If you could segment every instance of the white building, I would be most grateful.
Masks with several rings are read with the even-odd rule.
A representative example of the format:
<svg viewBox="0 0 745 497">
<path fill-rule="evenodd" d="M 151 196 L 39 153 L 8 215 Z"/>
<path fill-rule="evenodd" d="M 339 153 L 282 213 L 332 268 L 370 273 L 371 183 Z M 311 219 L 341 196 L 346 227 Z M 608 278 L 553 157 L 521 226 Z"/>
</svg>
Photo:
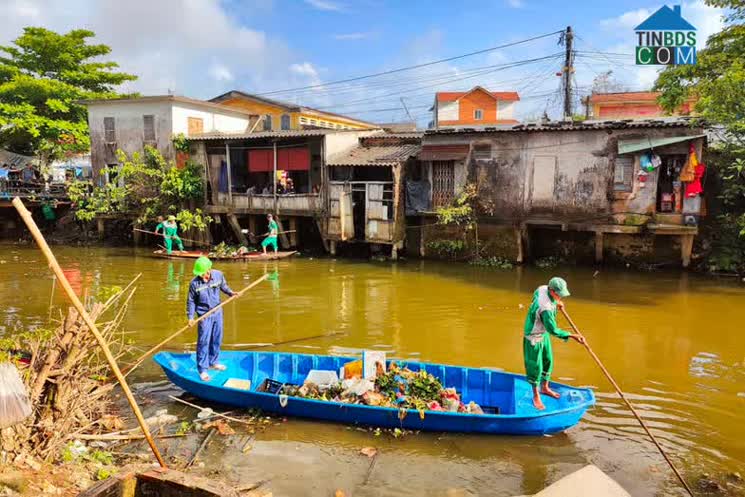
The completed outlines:
<svg viewBox="0 0 745 497">
<path fill-rule="evenodd" d="M 167 160 L 175 160 L 176 156 L 172 141 L 174 135 L 183 134 L 187 136 L 212 132 L 235 133 L 248 131 L 250 122 L 250 114 L 242 110 L 180 96 L 167 95 L 117 99 L 87 100 L 80 103 L 87 106 L 91 145 L 91 161 L 95 177 L 105 166 L 117 164 L 116 151 L 120 149 L 129 154 L 143 150 L 145 145 L 150 145 L 158 149 Z"/>
</svg>

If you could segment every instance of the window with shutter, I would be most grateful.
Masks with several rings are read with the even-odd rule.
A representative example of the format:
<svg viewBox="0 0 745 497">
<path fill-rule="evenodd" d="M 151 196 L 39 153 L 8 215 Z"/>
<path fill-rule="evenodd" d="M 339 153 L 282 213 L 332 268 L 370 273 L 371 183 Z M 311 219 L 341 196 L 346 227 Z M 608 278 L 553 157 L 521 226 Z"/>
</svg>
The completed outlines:
<svg viewBox="0 0 745 497">
<path fill-rule="evenodd" d="M 473 152 L 473 156 L 474 160 L 479 161 L 486 161 L 491 160 L 492 156 L 492 148 L 491 144 L 478 144 L 474 145 Z"/>
<path fill-rule="evenodd" d="M 631 155 L 620 155 L 615 159 L 614 170 L 614 191 L 621 192 L 631 192 L 633 188 L 634 157 Z"/>
<path fill-rule="evenodd" d="M 147 143 L 156 143 L 155 125 L 155 119 L 154 115 L 143 115 L 144 140 Z"/>
<path fill-rule="evenodd" d="M 202 118 L 188 117 L 187 122 L 188 135 L 191 136 L 203 133 L 204 127 L 204 122 Z"/>
<path fill-rule="evenodd" d="M 116 143 L 115 121 L 115 117 L 104 117 L 104 139 L 106 143 Z"/>
<path fill-rule="evenodd" d="M 289 130 L 291 129 L 290 116 L 284 113 L 281 117 L 281 129 L 284 130 Z"/>
<path fill-rule="evenodd" d="M 263 130 L 266 131 L 270 131 L 273 129 L 272 116 L 271 114 L 266 114 L 264 118 L 263 126 Z"/>
</svg>

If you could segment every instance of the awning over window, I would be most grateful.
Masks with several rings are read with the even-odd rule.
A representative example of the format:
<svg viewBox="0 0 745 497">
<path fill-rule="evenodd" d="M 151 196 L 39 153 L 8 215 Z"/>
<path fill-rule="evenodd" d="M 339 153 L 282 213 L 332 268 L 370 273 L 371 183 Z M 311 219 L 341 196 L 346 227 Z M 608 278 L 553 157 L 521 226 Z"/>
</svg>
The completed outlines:
<svg viewBox="0 0 745 497">
<path fill-rule="evenodd" d="M 418 160 L 425 161 L 454 160 L 461 160 L 466 158 L 470 150 L 470 145 L 467 144 L 463 145 L 424 145 L 418 156 Z"/>
<path fill-rule="evenodd" d="M 310 169 L 310 150 L 306 147 L 293 147 L 291 148 L 279 148 L 277 151 L 277 170 L 296 171 L 305 171 Z M 257 149 L 248 151 L 248 168 L 249 172 L 272 172 L 274 168 L 274 153 L 273 149 Z"/>
<path fill-rule="evenodd" d="M 647 138 L 623 140 L 618 140 L 618 154 L 623 154 L 636 152 L 655 148 L 705 137 L 705 134 L 697 135 L 683 136 L 660 138 Z"/>
</svg>

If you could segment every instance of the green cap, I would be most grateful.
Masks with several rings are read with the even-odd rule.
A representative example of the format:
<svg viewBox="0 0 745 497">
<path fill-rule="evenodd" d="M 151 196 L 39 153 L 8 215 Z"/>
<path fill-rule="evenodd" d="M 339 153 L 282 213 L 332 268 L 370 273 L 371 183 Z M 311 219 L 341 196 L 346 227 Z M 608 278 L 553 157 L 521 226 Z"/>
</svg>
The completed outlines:
<svg viewBox="0 0 745 497">
<path fill-rule="evenodd" d="M 195 262 L 193 270 L 193 274 L 196 276 L 201 276 L 208 272 L 212 268 L 212 263 L 210 259 L 205 256 L 200 256 Z"/>
<path fill-rule="evenodd" d="M 566 281 L 562 278 L 558 277 L 554 277 L 549 280 L 548 288 L 555 292 L 562 298 L 566 297 L 570 295 L 567 285 Z"/>
<path fill-rule="evenodd" d="M 176 217 L 173 215 L 169 215 L 168 217 L 168 221 L 176 221 Z"/>
</svg>

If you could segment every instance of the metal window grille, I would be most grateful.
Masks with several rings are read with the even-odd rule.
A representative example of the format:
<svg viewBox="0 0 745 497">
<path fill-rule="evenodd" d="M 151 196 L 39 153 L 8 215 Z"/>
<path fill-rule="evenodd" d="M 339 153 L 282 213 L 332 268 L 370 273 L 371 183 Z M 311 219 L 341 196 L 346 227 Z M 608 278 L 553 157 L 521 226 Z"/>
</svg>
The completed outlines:
<svg viewBox="0 0 745 497">
<path fill-rule="evenodd" d="M 433 185 L 433 205 L 435 208 L 440 207 L 444 207 L 448 205 L 453 201 L 454 195 L 454 161 L 433 161 L 432 167 Z"/>
<path fill-rule="evenodd" d="M 155 123 L 155 119 L 154 115 L 143 115 L 144 140 L 146 142 L 156 142 Z"/>
<path fill-rule="evenodd" d="M 633 189 L 633 180 L 634 158 L 632 155 L 622 155 L 615 158 L 614 171 L 614 190 L 622 192 L 631 192 Z"/>
</svg>

